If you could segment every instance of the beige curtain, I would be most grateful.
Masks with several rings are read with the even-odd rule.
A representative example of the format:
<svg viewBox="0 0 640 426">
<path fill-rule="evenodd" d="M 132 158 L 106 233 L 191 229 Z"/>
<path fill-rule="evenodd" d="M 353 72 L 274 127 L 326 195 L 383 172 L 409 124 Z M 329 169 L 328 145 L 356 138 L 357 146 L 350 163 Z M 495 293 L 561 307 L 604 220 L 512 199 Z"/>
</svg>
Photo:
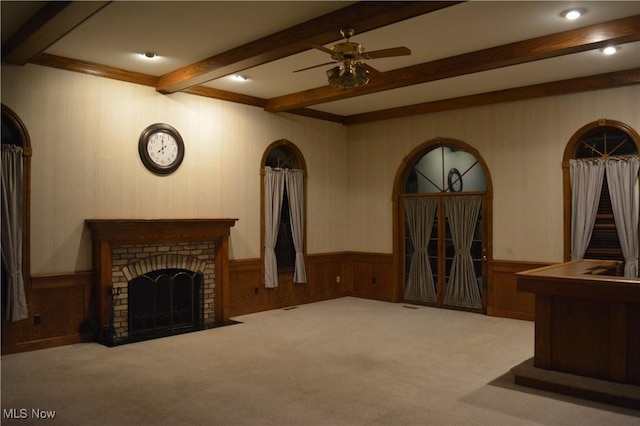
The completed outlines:
<svg viewBox="0 0 640 426">
<path fill-rule="evenodd" d="M 480 291 L 474 268 L 471 252 L 471 247 L 482 200 L 482 196 L 462 196 L 458 197 L 448 197 L 444 198 L 445 208 L 455 252 L 447 284 L 444 303 L 448 305 L 478 309 L 482 307 Z"/>
<path fill-rule="evenodd" d="M 267 166 L 265 167 L 264 188 L 264 216 L 265 224 L 264 237 L 265 287 L 270 288 L 274 288 L 278 286 L 278 270 L 275 249 L 278 235 L 282 202 L 284 190 L 284 174 Z"/>
<path fill-rule="evenodd" d="M 265 233 L 264 237 L 265 287 L 273 288 L 278 286 L 278 268 L 275 250 L 279 232 L 281 212 L 285 187 L 286 186 L 289 199 L 289 209 L 292 235 L 295 251 L 295 264 L 293 282 L 298 283 L 307 283 L 304 252 L 304 171 L 295 169 L 276 169 L 266 166 L 264 182 L 264 203 Z"/>
<path fill-rule="evenodd" d="M 639 253 L 638 228 L 639 207 L 637 197 L 634 193 L 640 167 L 640 157 L 633 157 L 609 158 L 606 162 L 606 168 L 607 178 L 617 232 L 625 261 L 624 276 L 633 278 L 638 277 L 638 257 Z"/>
<path fill-rule="evenodd" d="M 2 201 L 1 250 L 2 262 L 8 273 L 6 285 L 7 293 L 6 319 L 14 322 L 27 318 L 28 314 L 24 286 L 24 280 L 22 272 L 22 251 L 23 186 L 23 148 L 13 145 L 2 145 Z"/>
<path fill-rule="evenodd" d="M 307 281 L 303 250 L 304 240 L 304 179 L 304 170 L 285 170 L 285 181 L 289 198 L 289 203 L 290 217 L 292 236 L 296 253 L 295 258 L 295 265 L 293 283 L 306 283 Z"/>
<path fill-rule="evenodd" d="M 429 258 L 428 255 L 428 247 L 434 219 L 437 208 L 437 199 L 434 197 L 425 197 L 421 198 L 404 198 L 405 216 L 413 247 L 413 251 L 409 273 L 405 288 L 404 299 L 411 300 L 426 302 L 437 302 L 436 290 Z"/>
<path fill-rule="evenodd" d="M 570 162 L 570 174 L 572 197 L 571 243 L 571 260 L 576 260 L 583 259 L 585 253 L 588 247 L 595 222 L 599 203 L 601 190 L 604 178 L 605 167 L 603 159 L 592 160 L 582 159 L 572 159 Z"/>
</svg>

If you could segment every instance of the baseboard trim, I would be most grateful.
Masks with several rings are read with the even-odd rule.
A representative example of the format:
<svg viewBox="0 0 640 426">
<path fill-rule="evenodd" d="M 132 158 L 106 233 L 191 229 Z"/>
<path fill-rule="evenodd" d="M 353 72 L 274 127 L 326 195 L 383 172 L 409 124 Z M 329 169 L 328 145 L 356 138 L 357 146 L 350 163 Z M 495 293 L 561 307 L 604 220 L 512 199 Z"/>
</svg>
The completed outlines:
<svg viewBox="0 0 640 426">
<path fill-rule="evenodd" d="M 346 291 L 344 295 L 341 297 L 358 297 L 356 298 L 375 300 L 393 303 L 399 303 L 388 297 L 378 295 L 362 293 L 351 291 Z"/>
<path fill-rule="evenodd" d="M 85 342 L 85 341 L 80 334 L 75 334 L 77 335 L 62 336 L 14 344 L 7 345 L 3 345 L 1 349 L 2 355 L 24 352 L 49 348 Z"/>
</svg>

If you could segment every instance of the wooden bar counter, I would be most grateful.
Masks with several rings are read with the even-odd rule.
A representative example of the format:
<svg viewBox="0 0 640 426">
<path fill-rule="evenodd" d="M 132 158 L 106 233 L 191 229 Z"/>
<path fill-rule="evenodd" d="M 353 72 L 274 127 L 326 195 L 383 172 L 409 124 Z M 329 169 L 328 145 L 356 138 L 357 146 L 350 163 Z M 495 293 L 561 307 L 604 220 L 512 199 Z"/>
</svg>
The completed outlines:
<svg viewBox="0 0 640 426">
<path fill-rule="evenodd" d="M 634 393 L 639 390 L 640 380 L 640 280 L 620 277 L 620 262 L 592 260 L 581 260 L 534 269 L 516 274 L 518 291 L 535 293 L 535 340 L 533 364 L 534 368 L 580 376 L 621 384 L 630 385 L 629 389 Z M 516 372 L 516 383 L 519 379 Z"/>
</svg>

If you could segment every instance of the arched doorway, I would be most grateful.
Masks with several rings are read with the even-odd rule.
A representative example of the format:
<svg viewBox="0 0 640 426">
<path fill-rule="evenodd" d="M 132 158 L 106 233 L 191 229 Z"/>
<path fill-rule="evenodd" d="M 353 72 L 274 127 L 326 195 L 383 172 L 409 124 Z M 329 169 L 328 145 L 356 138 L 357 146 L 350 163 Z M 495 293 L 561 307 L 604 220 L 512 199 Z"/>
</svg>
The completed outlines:
<svg viewBox="0 0 640 426">
<path fill-rule="evenodd" d="M 394 264 L 397 280 L 397 301 L 447 308 L 486 312 L 488 264 L 491 256 L 491 221 L 492 187 L 489 173 L 484 161 L 476 150 L 462 141 L 445 138 L 437 138 L 420 145 L 407 156 L 399 169 L 395 179 L 393 199 L 394 217 Z"/>
</svg>

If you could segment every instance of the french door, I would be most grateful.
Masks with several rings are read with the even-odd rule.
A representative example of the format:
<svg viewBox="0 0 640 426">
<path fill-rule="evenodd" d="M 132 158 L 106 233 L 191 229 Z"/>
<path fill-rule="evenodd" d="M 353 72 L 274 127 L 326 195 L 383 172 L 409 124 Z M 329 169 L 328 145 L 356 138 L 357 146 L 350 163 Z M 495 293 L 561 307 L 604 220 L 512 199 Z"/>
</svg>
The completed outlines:
<svg viewBox="0 0 640 426">
<path fill-rule="evenodd" d="M 462 195 L 438 195 L 403 197 L 403 208 L 405 221 L 404 268 L 404 301 L 424 304 L 483 312 L 486 306 L 484 302 L 486 263 L 485 225 L 483 221 L 483 211 L 484 199 L 483 195 L 466 193 Z"/>
<path fill-rule="evenodd" d="M 491 224 L 492 189 L 489 171 L 479 152 L 462 141 L 451 139 L 436 138 L 417 147 L 406 158 L 398 172 L 394 186 L 394 238 L 396 245 L 394 256 L 398 281 L 398 299 L 410 303 L 482 312 L 486 312 L 488 264 L 491 250 Z"/>
</svg>

